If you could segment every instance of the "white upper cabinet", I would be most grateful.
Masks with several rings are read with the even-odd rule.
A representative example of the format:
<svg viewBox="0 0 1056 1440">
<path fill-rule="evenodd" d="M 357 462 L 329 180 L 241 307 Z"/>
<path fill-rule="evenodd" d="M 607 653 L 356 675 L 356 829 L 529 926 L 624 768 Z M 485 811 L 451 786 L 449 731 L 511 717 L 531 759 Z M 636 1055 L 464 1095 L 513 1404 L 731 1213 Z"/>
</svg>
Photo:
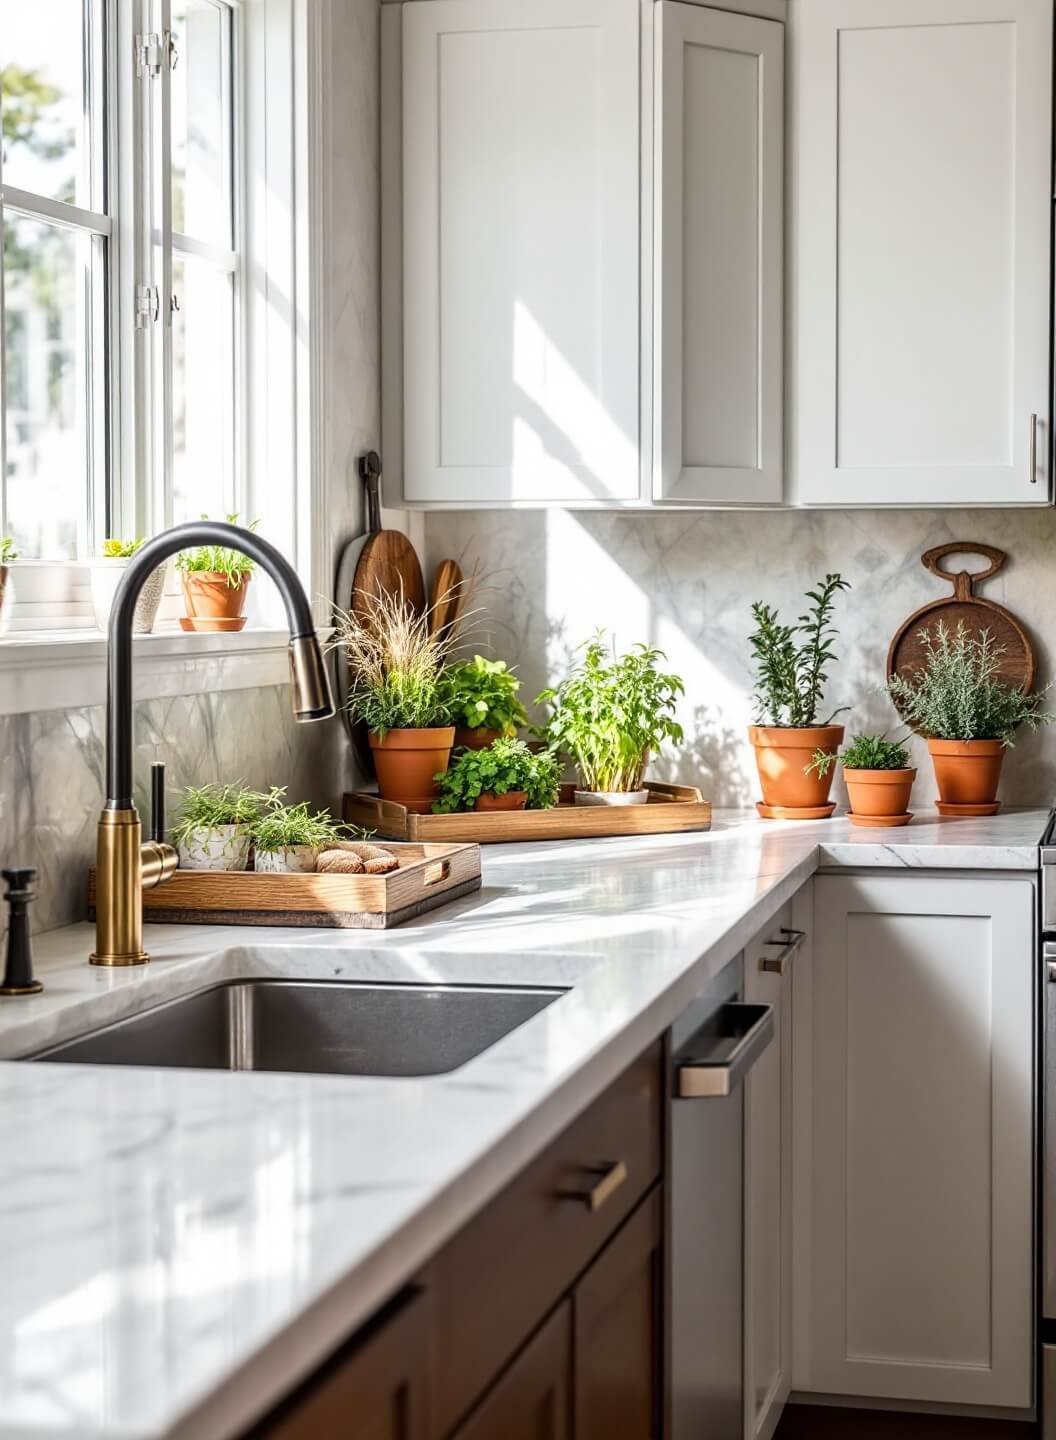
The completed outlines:
<svg viewBox="0 0 1056 1440">
<path fill-rule="evenodd" d="M 781 502 L 783 495 L 783 326 L 784 26 L 779 23 L 668 0 L 655 6 L 655 207 L 654 282 L 655 448 L 653 495 L 655 500 L 728 503 Z"/>
<path fill-rule="evenodd" d="M 488 504 L 634 501 L 640 494 L 639 279 L 640 257 L 639 0 L 415 0 L 402 8 L 402 46 L 404 499 L 413 502 Z"/>
<path fill-rule="evenodd" d="M 1048 501 L 1052 6 L 1049 0 L 792 0 L 790 50 L 791 155 L 790 466 L 799 503 L 834 505 L 1042 504 Z"/>
</svg>

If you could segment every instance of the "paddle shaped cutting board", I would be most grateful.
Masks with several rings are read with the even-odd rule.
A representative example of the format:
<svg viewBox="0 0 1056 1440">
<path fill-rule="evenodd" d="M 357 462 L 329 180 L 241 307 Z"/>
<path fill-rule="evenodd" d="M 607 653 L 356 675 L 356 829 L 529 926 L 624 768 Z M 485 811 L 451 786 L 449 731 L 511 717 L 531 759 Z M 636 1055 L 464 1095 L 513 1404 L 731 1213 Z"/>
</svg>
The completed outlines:
<svg viewBox="0 0 1056 1440">
<path fill-rule="evenodd" d="M 363 626 L 369 626 L 373 612 L 372 597 L 391 595 L 401 597 L 419 615 L 425 611 L 425 587 L 420 561 L 410 540 L 400 532 L 381 529 L 381 463 L 377 452 L 371 451 L 360 460 L 359 467 L 366 488 L 368 523 L 368 533 L 355 569 L 350 607 Z"/>
<path fill-rule="evenodd" d="M 960 622 L 974 636 L 986 629 L 1004 653 L 1000 661 L 1000 675 L 1008 683 L 1028 692 L 1032 689 L 1036 671 L 1033 647 L 1024 628 L 1012 613 L 999 604 L 976 595 L 975 587 L 1000 572 L 1008 560 L 1006 553 L 995 547 L 977 542 L 953 542 L 926 551 L 921 562 L 930 572 L 953 586 L 953 594 L 936 600 L 914 612 L 900 627 L 891 643 L 887 663 L 887 676 L 897 673 L 910 675 L 922 667 L 926 655 L 920 637 L 923 630 L 933 634 L 941 621 L 950 632 L 955 632 Z M 941 563 L 946 557 L 958 555 L 984 555 L 990 562 L 988 568 L 973 572 L 948 570 Z"/>
</svg>

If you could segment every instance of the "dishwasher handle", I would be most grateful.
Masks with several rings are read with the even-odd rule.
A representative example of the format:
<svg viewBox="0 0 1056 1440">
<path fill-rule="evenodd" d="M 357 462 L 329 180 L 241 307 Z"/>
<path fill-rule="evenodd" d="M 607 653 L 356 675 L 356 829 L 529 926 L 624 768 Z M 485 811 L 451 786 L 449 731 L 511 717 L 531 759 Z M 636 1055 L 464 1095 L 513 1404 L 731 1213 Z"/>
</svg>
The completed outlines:
<svg viewBox="0 0 1056 1440">
<path fill-rule="evenodd" d="M 773 1006 L 729 1001 L 690 1038 L 674 1058 L 674 1096 L 679 1099 L 722 1098 L 732 1094 L 770 1044 L 774 1035 Z"/>
</svg>

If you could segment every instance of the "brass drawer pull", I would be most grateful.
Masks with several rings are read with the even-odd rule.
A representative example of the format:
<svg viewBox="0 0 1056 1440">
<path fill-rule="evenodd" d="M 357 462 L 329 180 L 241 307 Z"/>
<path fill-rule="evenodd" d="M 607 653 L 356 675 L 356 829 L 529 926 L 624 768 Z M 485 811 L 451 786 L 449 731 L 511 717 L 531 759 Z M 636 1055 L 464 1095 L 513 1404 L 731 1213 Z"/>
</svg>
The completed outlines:
<svg viewBox="0 0 1056 1440">
<path fill-rule="evenodd" d="M 785 974 L 788 963 L 807 937 L 803 931 L 783 927 L 781 931 L 781 939 L 765 942 L 766 947 L 783 947 L 777 956 L 762 958 L 759 965 L 760 971 L 781 976 Z"/>
<path fill-rule="evenodd" d="M 574 1200 L 584 1204 L 591 1213 L 598 1213 L 629 1178 L 626 1162 L 620 1161 L 602 1166 L 589 1168 L 588 1173 L 599 1177 L 596 1183 L 588 1190 L 571 1190 L 559 1192 L 562 1199 Z"/>
</svg>

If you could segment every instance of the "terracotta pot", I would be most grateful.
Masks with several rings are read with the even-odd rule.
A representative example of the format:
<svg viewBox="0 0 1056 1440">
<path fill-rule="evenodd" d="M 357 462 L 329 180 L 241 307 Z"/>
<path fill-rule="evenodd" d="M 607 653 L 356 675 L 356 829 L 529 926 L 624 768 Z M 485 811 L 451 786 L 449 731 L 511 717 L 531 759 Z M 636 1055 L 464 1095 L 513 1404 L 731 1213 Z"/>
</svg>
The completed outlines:
<svg viewBox="0 0 1056 1440">
<path fill-rule="evenodd" d="M 835 753 L 844 739 L 844 728 L 841 724 L 806 728 L 751 726 L 748 735 L 754 749 L 765 805 L 785 809 L 816 809 L 827 805 L 835 773 L 834 765 L 823 778 L 806 769 L 816 752 Z"/>
<path fill-rule="evenodd" d="M 248 587 L 251 577 L 243 574 L 241 584 L 236 587 L 230 586 L 223 574 L 212 572 L 181 572 L 181 583 L 187 619 L 192 620 L 235 622 L 244 616 Z"/>
<path fill-rule="evenodd" d="M 491 793 L 485 793 L 480 795 L 475 802 L 474 809 L 479 812 L 510 811 L 520 811 L 527 807 L 527 792 L 510 791 L 502 795 Z"/>
<path fill-rule="evenodd" d="M 960 805 L 987 805 L 995 802 L 1006 748 L 999 740 L 952 741 L 929 739 L 928 748 L 932 757 L 940 801 L 945 804 Z"/>
<path fill-rule="evenodd" d="M 473 750 L 488 749 L 501 735 L 501 731 L 493 729 L 457 727 L 455 733 L 454 748 L 465 748 Z"/>
<path fill-rule="evenodd" d="M 390 730 L 382 738 L 374 731 L 369 736 L 382 798 L 403 805 L 410 813 L 428 814 L 439 790 L 433 777 L 447 771 L 455 734 L 454 726 L 422 729 Z"/>
<path fill-rule="evenodd" d="M 869 770 L 844 768 L 844 776 L 847 786 L 852 815 L 872 817 L 903 817 L 908 811 L 912 789 L 917 773 L 914 768 L 891 770 Z"/>
</svg>

